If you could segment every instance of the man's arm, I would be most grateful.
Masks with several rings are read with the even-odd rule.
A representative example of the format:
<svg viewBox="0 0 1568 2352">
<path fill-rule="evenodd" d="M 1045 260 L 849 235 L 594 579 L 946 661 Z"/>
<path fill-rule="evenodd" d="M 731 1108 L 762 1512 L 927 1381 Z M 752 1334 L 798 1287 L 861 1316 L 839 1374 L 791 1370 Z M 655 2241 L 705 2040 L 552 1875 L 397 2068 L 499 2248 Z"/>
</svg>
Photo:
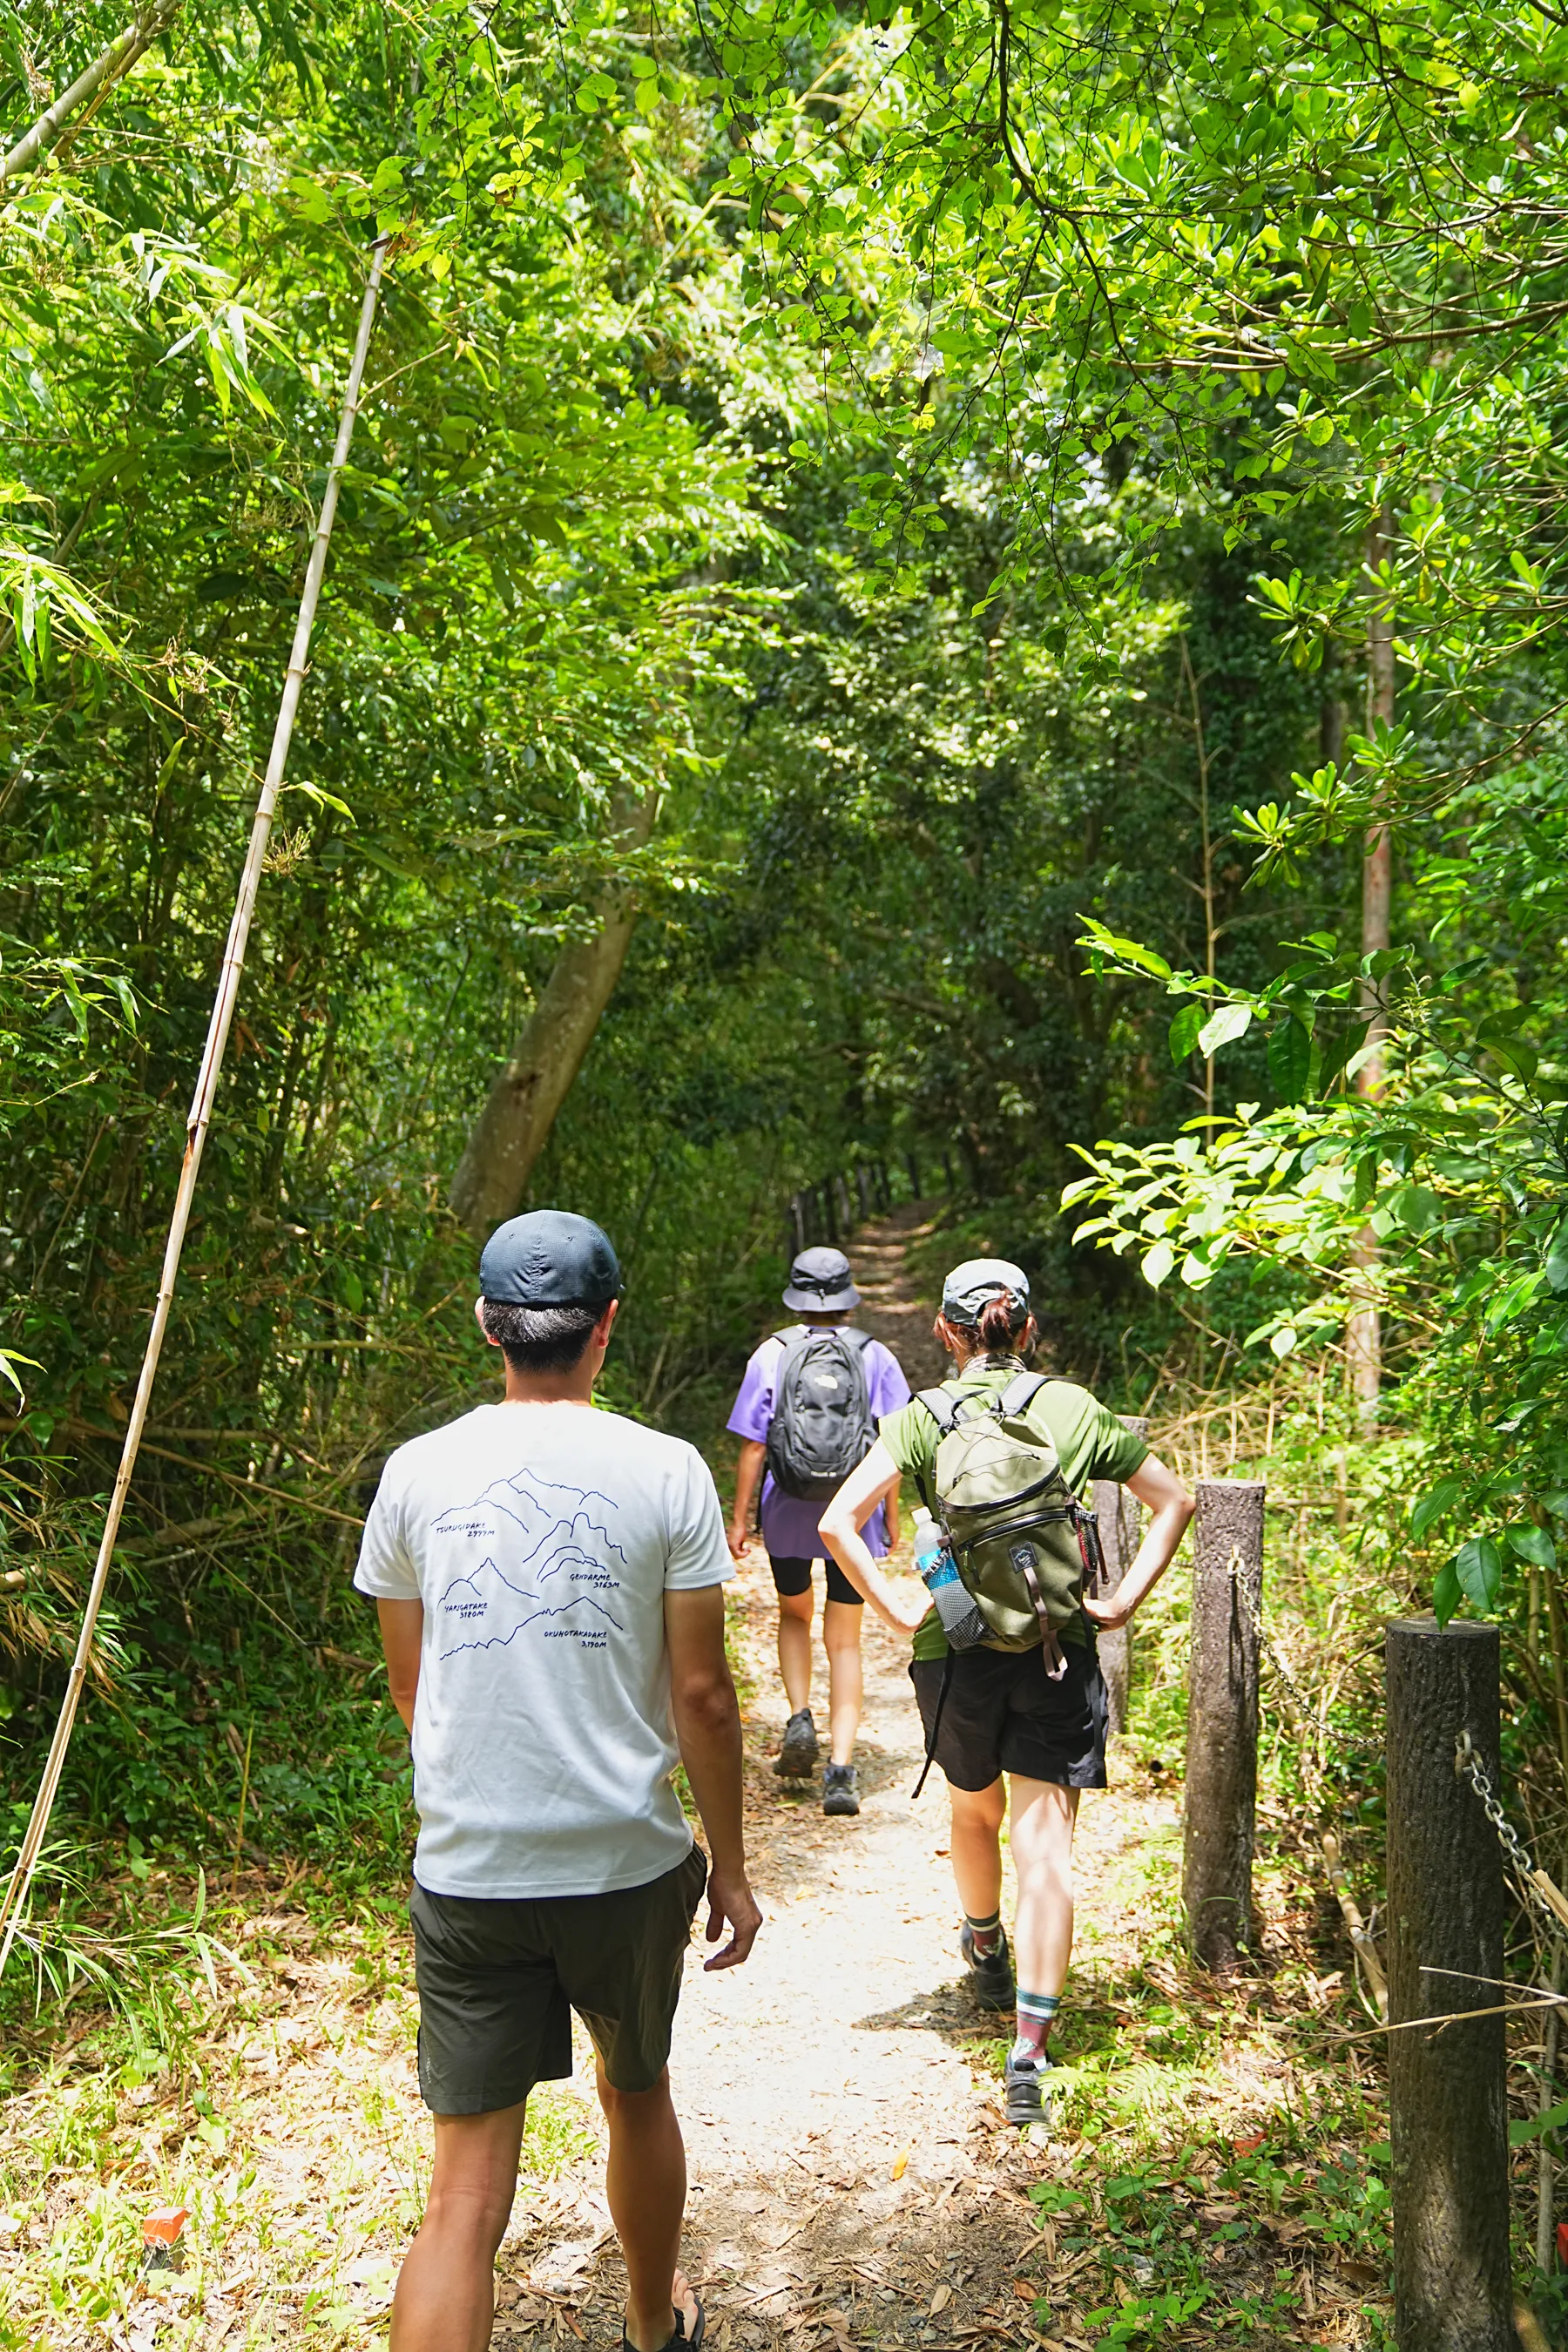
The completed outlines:
<svg viewBox="0 0 1568 2352">
<path fill-rule="evenodd" d="M 734 1507 L 727 1531 L 727 1539 L 731 1556 L 738 1559 L 745 1557 L 752 1506 L 762 1475 L 766 1451 L 763 1440 L 742 1440 L 737 1465 Z"/>
<path fill-rule="evenodd" d="M 1168 1566 L 1194 1512 L 1194 1500 L 1180 1478 L 1158 1459 L 1150 1454 L 1136 1474 L 1125 1482 L 1132 1495 L 1153 1514 L 1136 1557 L 1114 1591 L 1098 1599 L 1086 1594 L 1082 1605 L 1086 1615 L 1102 1630 L 1112 1631 L 1125 1625 Z"/>
<path fill-rule="evenodd" d="M 746 1960 L 763 1920 L 746 1876 L 742 1818 L 742 1740 L 739 1706 L 725 1648 L 723 1587 L 717 1583 L 695 1590 L 665 1591 L 664 1612 L 675 1728 L 690 1790 L 704 1828 L 710 1856 L 708 1943 L 717 1942 L 727 1921 L 731 1930 L 730 1942 L 703 1964 L 710 1970 L 732 1967 Z"/>
<path fill-rule="evenodd" d="M 880 1438 L 849 1475 L 820 1515 L 819 1530 L 823 1540 L 851 1583 L 895 1632 L 912 1633 L 927 1613 L 930 1604 L 922 1586 L 917 1601 L 911 1603 L 870 1553 L 859 1531 L 871 1516 L 878 1503 L 897 1496 L 901 1474 Z"/>
<path fill-rule="evenodd" d="M 416 1599 L 377 1599 L 378 1618 L 387 1669 L 390 1698 L 405 1727 L 411 1731 L 419 1674 L 424 1619 L 423 1602 Z"/>
</svg>

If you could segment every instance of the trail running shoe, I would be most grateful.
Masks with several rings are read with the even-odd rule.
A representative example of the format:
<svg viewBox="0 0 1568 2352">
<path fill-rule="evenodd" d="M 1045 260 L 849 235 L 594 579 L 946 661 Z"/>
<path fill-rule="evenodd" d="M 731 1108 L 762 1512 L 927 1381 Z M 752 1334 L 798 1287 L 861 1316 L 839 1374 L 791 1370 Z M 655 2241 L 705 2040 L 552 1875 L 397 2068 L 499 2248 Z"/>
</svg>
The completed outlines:
<svg viewBox="0 0 1568 2352">
<path fill-rule="evenodd" d="M 1005 2113 L 1007 2123 L 1024 2129 L 1035 2126 L 1048 2126 L 1051 2117 L 1051 2097 L 1048 2079 L 1053 2063 L 1043 2051 L 1037 2053 L 1009 2053 L 1005 2074 Z"/>
<path fill-rule="evenodd" d="M 986 2011 L 1009 2011 L 1015 2007 L 1016 1993 L 1015 1976 L 1005 1930 L 994 1952 L 986 1954 L 975 1951 L 973 1932 L 966 1923 L 961 1931 L 960 1945 L 962 1956 L 969 1971 L 971 1986 L 977 2006 Z"/>
<path fill-rule="evenodd" d="M 823 1811 L 825 1814 L 850 1816 L 858 1814 L 860 1807 L 855 1766 L 828 1763 L 825 1769 L 824 1780 Z"/>
<path fill-rule="evenodd" d="M 787 1723 L 781 1751 L 773 1767 L 775 1775 L 785 1778 L 807 1778 L 815 1769 L 820 1750 L 810 1709 L 805 1708 L 792 1715 Z"/>
</svg>

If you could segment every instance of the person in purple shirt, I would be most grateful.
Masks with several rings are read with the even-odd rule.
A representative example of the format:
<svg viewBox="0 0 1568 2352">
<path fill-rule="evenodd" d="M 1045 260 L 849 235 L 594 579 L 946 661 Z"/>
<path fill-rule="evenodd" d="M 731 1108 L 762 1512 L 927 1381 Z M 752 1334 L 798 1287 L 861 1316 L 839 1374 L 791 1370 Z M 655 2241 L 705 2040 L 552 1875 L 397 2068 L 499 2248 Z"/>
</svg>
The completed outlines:
<svg viewBox="0 0 1568 2352">
<path fill-rule="evenodd" d="M 822 1638 L 828 1662 L 830 1760 L 824 1772 L 823 1811 L 829 1815 L 857 1815 L 860 1807 L 852 1757 L 863 1703 L 860 1645 L 863 1598 L 827 1553 L 817 1526 L 823 1503 L 785 1493 L 764 1469 L 780 1369 L 791 1343 L 809 1328 L 847 1328 L 860 1299 L 847 1259 L 838 1250 L 818 1246 L 796 1256 L 782 1300 L 802 1321 L 765 1339 L 751 1358 L 727 1428 L 742 1440 L 728 1545 L 737 1560 L 746 1556 L 752 1505 L 761 1478 L 760 1526 L 779 1600 L 778 1655 L 790 1715 L 775 1771 L 783 1777 L 806 1777 L 816 1767 L 820 1748 L 811 1711 L 813 1561 L 826 1563 Z M 896 1357 L 878 1340 L 857 1333 L 857 1351 L 866 1384 L 871 1428 L 910 1401 L 910 1391 Z M 896 1492 L 868 1523 L 863 1535 L 875 1558 L 884 1557 L 899 1538 Z"/>
</svg>

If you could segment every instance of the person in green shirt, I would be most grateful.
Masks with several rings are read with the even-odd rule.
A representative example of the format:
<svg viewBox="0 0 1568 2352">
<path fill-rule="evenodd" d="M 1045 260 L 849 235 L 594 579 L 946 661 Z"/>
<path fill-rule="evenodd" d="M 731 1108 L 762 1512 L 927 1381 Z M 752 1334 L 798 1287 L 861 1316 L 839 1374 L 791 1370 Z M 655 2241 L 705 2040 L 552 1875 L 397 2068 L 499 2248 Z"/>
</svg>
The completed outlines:
<svg viewBox="0 0 1568 2352">
<path fill-rule="evenodd" d="M 1053 1679 L 1039 1648 L 1018 1653 L 982 1644 L 950 1655 L 936 1611 L 887 1574 L 858 1532 L 907 1473 L 932 1508 L 931 1475 L 942 1430 L 920 1398 L 881 1420 L 879 1441 L 821 1514 L 820 1535 L 848 1580 L 889 1625 L 914 1637 L 910 1670 L 931 1752 L 948 1780 L 952 1811 L 951 1857 L 964 1918 L 959 1944 L 980 2006 L 1016 2011 L 1016 2039 L 1006 2065 L 1005 2115 L 1019 2126 L 1047 2121 L 1047 2043 L 1068 1975 L 1073 1929 L 1072 1843 L 1080 1790 L 1105 1787 L 1106 1706 L 1094 1632 L 1123 1626 L 1169 1564 L 1193 1514 L 1194 1501 L 1180 1479 L 1084 1388 L 1053 1379 L 1038 1389 L 1024 1417 L 1055 1445 L 1065 1483 L 1081 1497 L 1096 1477 L 1125 1484 L 1152 1515 L 1138 1554 L 1113 1594 L 1083 1597 L 1080 1616 L 1060 1631 L 1066 1665 Z M 1023 1370 L 1037 1338 L 1026 1274 L 1005 1260 L 970 1260 L 948 1275 L 934 1332 L 954 1361 L 949 1392 L 998 1397 Z M 1006 1817 L 1017 1885 L 1013 1949 L 1002 1924 L 1000 1831 Z"/>
</svg>

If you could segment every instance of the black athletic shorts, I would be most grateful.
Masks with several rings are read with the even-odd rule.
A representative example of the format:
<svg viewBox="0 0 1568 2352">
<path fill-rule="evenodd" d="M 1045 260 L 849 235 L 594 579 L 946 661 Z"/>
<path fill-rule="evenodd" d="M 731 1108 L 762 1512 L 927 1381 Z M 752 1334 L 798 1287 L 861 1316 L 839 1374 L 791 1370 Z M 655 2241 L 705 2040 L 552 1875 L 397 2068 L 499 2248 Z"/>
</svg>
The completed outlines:
<svg viewBox="0 0 1568 2352">
<path fill-rule="evenodd" d="M 565 2078 L 572 2074 L 571 2010 L 582 2016 L 613 2087 L 630 2094 L 653 2088 L 667 2063 L 691 1923 L 706 1884 L 707 1858 L 696 1846 L 682 1864 L 650 1883 L 623 1890 L 571 1897 L 481 1899 L 433 1894 L 415 1883 L 410 1899 L 419 2001 L 418 2070 L 421 2095 L 434 2113 L 444 2116 L 483 2114 L 525 2101 L 538 2081 Z"/>
<path fill-rule="evenodd" d="M 769 1555 L 776 1591 L 783 1597 L 795 1597 L 811 1591 L 813 1560 L 807 1559 Z M 864 1597 L 854 1586 L 836 1561 L 829 1558 L 825 1562 L 827 1601 L 858 1607 L 864 1605 Z"/>
<path fill-rule="evenodd" d="M 1060 1681 L 1048 1679 L 1039 1648 L 1020 1654 L 979 1647 L 954 1654 L 951 1660 L 915 1660 L 910 1668 L 929 1746 L 948 1663 L 952 1670 L 935 1747 L 935 1759 L 952 1786 L 970 1793 L 986 1790 L 1005 1772 L 1076 1789 L 1105 1788 L 1106 1696 L 1097 1651 L 1091 1645 L 1063 1643 L 1068 1664 Z"/>
</svg>

